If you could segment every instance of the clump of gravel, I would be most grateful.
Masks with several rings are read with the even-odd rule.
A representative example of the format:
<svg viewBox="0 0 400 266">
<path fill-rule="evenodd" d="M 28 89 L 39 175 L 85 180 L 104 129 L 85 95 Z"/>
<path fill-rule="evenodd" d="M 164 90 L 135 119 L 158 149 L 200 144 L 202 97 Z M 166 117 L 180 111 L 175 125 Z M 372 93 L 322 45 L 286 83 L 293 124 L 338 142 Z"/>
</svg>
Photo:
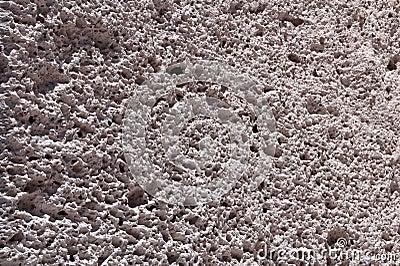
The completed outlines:
<svg viewBox="0 0 400 266">
<path fill-rule="evenodd" d="M 277 249 L 308 248 L 320 255 L 319 265 L 352 262 L 349 258 L 328 258 L 327 251 L 333 248 L 368 251 L 372 253 L 400 253 L 399 195 L 400 153 L 399 31 L 400 9 L 395 1 L 277 1 L 166 1 L 91 1 L 17 0 L 0 2 L 1 19 L 0 66 L 0 251 L 0 265 L 55 264 L 103 265 L 170 264 L 278 264 Z M 279 142 L 270 172 L 254 192 L 241 185 L 247 177 L 243 176 L 234 188 L 220 200 L 196 207 L 181 207 L 164 203 L 143 192 L 128 169 L 121 141 L 122 123 L 128 99 L 153 72 L 185 60 L 218 60 L 254 77 L 264 85 L 264 92 L 276 120 Z M 304 259 L 292 259 L 280 262 L 300 264 Z"/>
</svg>

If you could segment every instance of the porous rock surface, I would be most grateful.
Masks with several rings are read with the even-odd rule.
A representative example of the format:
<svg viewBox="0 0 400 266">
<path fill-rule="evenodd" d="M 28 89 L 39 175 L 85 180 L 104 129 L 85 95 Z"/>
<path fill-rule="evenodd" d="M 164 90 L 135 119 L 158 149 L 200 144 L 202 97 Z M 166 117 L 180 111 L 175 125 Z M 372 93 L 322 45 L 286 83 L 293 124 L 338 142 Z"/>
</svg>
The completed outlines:
<svg viewBox="0 0 400 266">
<path fill-rule="evenodd" d="M 397 1 L 259 1 L 207 1 L 175 0 L 95 1 L 16 0 L 0 2 L 0 84 L 1 88 L 0 205 L 0 265 L 85 265 L 234 264 L 275 265 L 278 259 L 269 251 L 276 249 L 306 247 L 322 255 L 340 239 L 347 240 L 344 248 L 384 252 L 400 252 L 400 179 L 400 92 L 399 88 L 400 34 L 400 9 Z M 121 142 L 121 126 L 126 104 L 133 91 L 153 72 L 186 59 L 219 60 L 255 77 L 264 84 L 277 124 L 279 142 L 270 173 L 256 191 L 248 191 L 240 183 L 222 199 L 203 206 L 187 208 L 165 204 L 147 195 L 135 182 L 127 167 Z M 324 258 L 318 264 L 333 265 L 352 261 Z M 300 265 L 301 260 L 284 261 Z"/>
</svg>

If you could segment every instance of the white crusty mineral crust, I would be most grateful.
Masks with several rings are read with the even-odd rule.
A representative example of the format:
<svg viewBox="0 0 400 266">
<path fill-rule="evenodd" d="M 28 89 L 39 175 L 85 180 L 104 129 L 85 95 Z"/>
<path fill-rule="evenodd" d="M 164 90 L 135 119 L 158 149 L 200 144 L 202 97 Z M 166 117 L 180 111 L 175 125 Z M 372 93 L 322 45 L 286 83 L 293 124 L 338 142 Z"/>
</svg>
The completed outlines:
<svg viewBox="0 0 400 266">
<path fill-rule="evenodd" d="M 348 243 L 344 250 L 392 254 L 400 253 L 400 161 L 399 157 L 400 49 L 400 12 L 398 0 L 323 1 L 209 1 L 169 0 L 95 1 L 14 0 L 0 2 L 0 103 L 0 141 L 0 265 L 194 265 L 242 264 L 247 265 L 277 265 L 278 261 L 270 251 L 291 248 L 310 248 L 318 255 L 327 254 L 329 248 L 337 247 L 339 237 Z M 223 199 L 191 208 L 165 204 L 152 197 L 135 184 L 123 152 L 122 135 L 123 119 L 128 101 L 146 80 L 163 68 L 186 61 L 219 61 L 253 77 L 264 86 L 262 91 L 275 119 L 279 142 L 269 173 L 254 192 L 247 185 L 257 173 L 256 164 L 248 168 L 255 172 L 244 175 Z M 385 265 L 379 261 L 361 261 L 322 258 L 318 265 L 365 264 Z M 305 264 L 309 261 L 285 260 L 281 263 Z M 229 104 L 239 107 L 243 102 L 238 99 Z M 155 133 L 154 144 L 159 140 Z"/>
</svg>

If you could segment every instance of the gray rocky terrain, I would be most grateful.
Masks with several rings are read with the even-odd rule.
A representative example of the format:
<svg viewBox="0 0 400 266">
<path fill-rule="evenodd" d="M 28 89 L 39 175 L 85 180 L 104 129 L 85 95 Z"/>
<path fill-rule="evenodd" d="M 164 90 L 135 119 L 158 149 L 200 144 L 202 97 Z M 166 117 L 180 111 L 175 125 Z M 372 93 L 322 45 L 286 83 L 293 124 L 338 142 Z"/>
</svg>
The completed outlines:
<svg viewBox="0 0 400 266">
<path fill-rule="evenodd" d="M 337 1 L 249 1 L 171 0 L 99 1 L 13 0 L 0 3 L 0 265 L 271 265 L 400 265 L 400 259 L 400 26 L 400 6 L 398 1 Z M 165 203 L 146 193 L 136 182 L 127 164 L 122 139 L 123 120 L 127 104 L 134 93 L 152 74 L 184 60 L 215 60 L 249 74 L 264 86 L 264 93 L 275 119 L 278 143 L 270 169 L 256 189 L 247 189 L 245 176 L 239 178 L 232 190 L 217 200 L 196 206 L 187 207 Z M 358 258 L 328 254 L 332 251 L 361 252 Z M 293 251 L 310 250 L 316 258 L 303 258 L 289 253 Z"/>
</svg>

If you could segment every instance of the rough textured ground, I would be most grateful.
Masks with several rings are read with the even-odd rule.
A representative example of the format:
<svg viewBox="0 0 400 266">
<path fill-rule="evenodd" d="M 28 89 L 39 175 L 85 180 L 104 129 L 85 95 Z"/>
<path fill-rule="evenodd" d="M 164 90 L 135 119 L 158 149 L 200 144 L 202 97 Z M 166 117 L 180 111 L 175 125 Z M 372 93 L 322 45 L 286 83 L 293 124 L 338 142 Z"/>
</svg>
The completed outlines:
<svg viewBox="0 0 400 266">
<path fill-rule="evenodd" d="M 73 265 L 196 264 L 256 264 L 273 265 L 278 263 L 276 250 L 302 247 L 311 249 L 322 256 L 319 265 L 364 265 L 369 261 L 328 258 L 327 251 L 338 246 L 338 239 L 343 250 L 360 250 L 375 253 L 400 253 L 400 114 L 399 62 L 400 58 L 400 7 L 398 1 L 193 1 L 189 0 L 119 1 L 40 1 L 0 1 L 0 79 L 2 104 L 1 113 L 0 198 L 0 265 Z M 185 208 L 164 204 L 148 196 L 135 184 L 126 164 L 121 144 L 121 125 L 126 103 L 133 91 L 154 71 L 185 59 L 206 59 L 219 60 L 252 75 L 265 84 L 280 136 L 272 170 L 257 191 L 247 191 L 239 184 L 220 201 L 199 207 Z M 281 261 L 301 265 L 301 258 Z"/>
</svg>

